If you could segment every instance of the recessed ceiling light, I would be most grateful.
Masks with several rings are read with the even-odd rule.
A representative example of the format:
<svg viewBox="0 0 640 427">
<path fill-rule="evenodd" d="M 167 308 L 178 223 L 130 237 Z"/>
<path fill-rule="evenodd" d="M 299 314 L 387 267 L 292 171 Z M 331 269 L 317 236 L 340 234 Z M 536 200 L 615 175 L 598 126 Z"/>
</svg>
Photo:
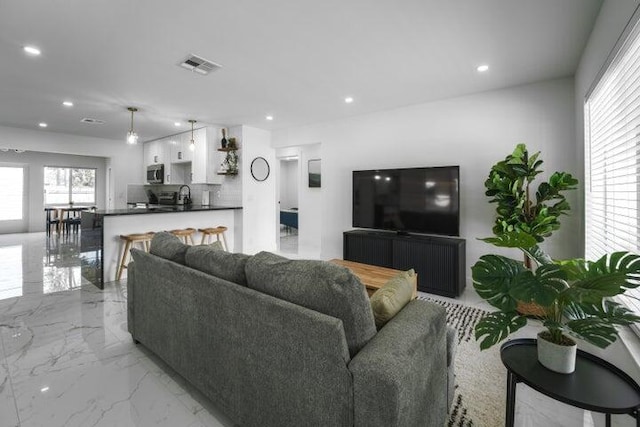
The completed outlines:
<svg viewBox="0 0 640 427">
<path fill-rule="evenodd" d="M 37 56 L 41 54 L 41 51 L 37 48 L 33 46 L 24 46 L 23 50 L 28 54 L 30 55 Z"/>
<path fill-rule="evenodd" d="M 354 100 L 354 98 L 352 97 L 347 97 L 344 99 L 345 103 L 352 103 Z"/>
<path fill-rule="evenodd" d="M 268 115 L 264 118 L 266 118 L 266 120 L 271 121 L 275 118 L 274 117 L 270 115 Z"/>
<path fill-rule="evenodd" d="M 48 126 L 47 123 L 41 122 L 39 124 L 40 127 L 45 128 Z"/>
<path fill-rule="evenodd" d="M 179 122 L 174 122 L 174 126 L 176 127 L 180 127 L 181 125 L 181 123 Z"/>
<path fill-rule="evenodd" d="M 43 387 L 39 390 L 43 393 L 47 392 L 49 390 L 49 386 L 44 386 L 46 387 Z"/>
<path fill-rule="evenodd" d="M 477 71 L 480 72 L 485 72 L 489 70 L 489 66 L 485 64 L 477 67 Z"/>
<path fill-rule="evenodd" d="M 64 106 L 69 107 L 73 107 L 73 102 L 69 101 L 65 101 L 61 104 Z"/>
</svg>

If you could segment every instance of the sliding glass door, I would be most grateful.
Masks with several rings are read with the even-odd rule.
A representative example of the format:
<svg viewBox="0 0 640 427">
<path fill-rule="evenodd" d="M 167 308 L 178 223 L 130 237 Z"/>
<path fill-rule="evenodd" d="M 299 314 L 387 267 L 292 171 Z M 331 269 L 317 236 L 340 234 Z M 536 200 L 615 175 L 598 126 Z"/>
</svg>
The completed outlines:
<svg viewBox="0 0 640 427">
<path fill-rule="evenodd" d="M 23 166 L 0 165 L 0 234 L 26 232 L 28 228 L 28 220 L 26 186 L 26 168 Z"/>
</svg>

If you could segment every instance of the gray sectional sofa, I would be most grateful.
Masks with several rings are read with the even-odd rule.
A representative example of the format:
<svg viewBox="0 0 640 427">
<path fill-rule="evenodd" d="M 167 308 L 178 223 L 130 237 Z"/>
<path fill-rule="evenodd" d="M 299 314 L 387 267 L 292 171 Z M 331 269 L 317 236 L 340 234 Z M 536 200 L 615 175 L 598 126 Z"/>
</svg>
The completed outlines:
<svg viewBox="0 0 640 427">
<path fill-rule="evenodd" d="M 455 340 L 446 327 L 444 308 L 414 299 L 380 330 L 376 331 L 365 288 L 346 268 L 319 261 L 293 261 L 265 252 L 252 256 L 228 253 L 205 246 L 185 246 L 168 234 L 162 233 L 153 238 L 150 254 L 134 249 L 128 275 L 128 328 L 134 340 L 149 349 L 214 402 L 217 407 L 237 423 L 244 426 L 403 426 L 444 426 L 451 397 Z"/>
</svg>

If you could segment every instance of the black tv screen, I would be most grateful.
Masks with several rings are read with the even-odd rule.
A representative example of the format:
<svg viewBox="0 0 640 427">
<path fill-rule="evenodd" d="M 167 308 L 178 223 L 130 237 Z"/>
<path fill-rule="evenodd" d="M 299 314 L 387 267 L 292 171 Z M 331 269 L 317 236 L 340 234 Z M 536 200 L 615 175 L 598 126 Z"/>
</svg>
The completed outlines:
<svg viewBox="0 0 640 427">
<path fill-rule="evenodd" d="M 454 166 L 399 169 L 353 171 L 353 227 L 456 236 L 459 236 L 459 166 Z"/>
</svg>

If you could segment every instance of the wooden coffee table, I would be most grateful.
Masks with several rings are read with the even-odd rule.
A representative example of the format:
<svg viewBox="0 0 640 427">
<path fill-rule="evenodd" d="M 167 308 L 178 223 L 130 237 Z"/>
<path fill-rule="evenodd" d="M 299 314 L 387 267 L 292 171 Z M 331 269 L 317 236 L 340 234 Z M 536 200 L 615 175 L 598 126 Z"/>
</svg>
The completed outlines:
<svg viewBox="0 0 640 427">
<path fill-rule="evenodd" d="M 337 259 L 332 259 L 329 262 L 349 268 L 360 280 L 365 286 L 370 297 L 377 289 L 379 289 L 391 278 L 402 272 L 402 270 L 398 270 L 345 260 Z M 413 298 L 417 298 L 417 273 L 413 278 Z"/>
</svg>

